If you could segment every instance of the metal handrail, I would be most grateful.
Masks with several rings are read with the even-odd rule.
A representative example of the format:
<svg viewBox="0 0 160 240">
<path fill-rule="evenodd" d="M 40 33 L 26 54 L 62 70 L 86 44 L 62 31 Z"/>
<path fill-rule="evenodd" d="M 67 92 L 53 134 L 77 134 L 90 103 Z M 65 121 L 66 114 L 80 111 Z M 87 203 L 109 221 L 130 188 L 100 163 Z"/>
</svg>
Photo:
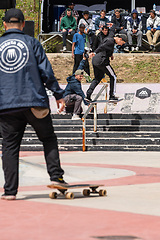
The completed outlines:
<svg viewBox="0 0 160 240">
<path fill-rule="evenodd" d="M 102 88 L 100 90 L 96 96 L 93 101 L 93 103 L 90 103 L 90 105 L 82 117 L 83 124 L 82 129 L 82 136 L 83 134 L 82 143 L 82 150 L 85 151 L 86 139 L 86 118 L 92 108 L 94 107 L 94 132 L 98 131 L 97 130 L 97 103 L 94 103 L 94 100 L 95 102 L 106 88 L 105 101 L 106 99 L 106 106 L 104 112 L 107 113 L 107 90 L 108 84 L 106 83 L 102 83 L 104 84 Z"/>
</svg>

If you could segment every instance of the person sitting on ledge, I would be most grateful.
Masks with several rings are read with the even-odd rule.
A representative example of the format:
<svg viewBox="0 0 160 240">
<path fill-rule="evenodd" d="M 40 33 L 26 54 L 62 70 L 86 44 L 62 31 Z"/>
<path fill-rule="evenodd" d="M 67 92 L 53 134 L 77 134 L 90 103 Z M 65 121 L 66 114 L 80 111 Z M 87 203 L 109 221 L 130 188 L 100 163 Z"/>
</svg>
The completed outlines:
<svg viewBox="0 0 160 240">
<path fill-rule="evenodd" d="M 66 41 L 67 35 L 72 35 L 72 37 L 75 33 L 75 31 L 77 27 L 76 19 L 72 16 L 72 13 L 70 8 L 67 8 L 66 11 L 66 16 L 62 18 L 60 26 L 61 32 L 62 30 L 63 38 L 63 51 L 66 51 L 67 50 L 66 45 Z"/>
<path fill-rule="evenodd" d="M 155 50 L 155 46 L 159 36 L 160 36 L 160 19 L 156 14 L 154 10 L 150 10 L 150 15 L 148 19 L 147 18 L 146 26 L 148 31 L 147 31 L 146 35 L 150 45 L 150 50 Z"/>
</svg>

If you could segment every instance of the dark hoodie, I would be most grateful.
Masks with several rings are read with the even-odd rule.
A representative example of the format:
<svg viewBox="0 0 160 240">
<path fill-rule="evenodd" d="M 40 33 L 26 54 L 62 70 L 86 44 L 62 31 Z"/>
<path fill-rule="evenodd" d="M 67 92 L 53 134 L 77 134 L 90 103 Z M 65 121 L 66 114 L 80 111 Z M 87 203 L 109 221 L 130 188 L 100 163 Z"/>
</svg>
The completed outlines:
<svg viewBox="0 0 160 240">
<path fill-rule="evenodd" d="M 115 26 L 116 32 L 119 32 L 121 29 L 122 26 L 125 30 L 125 18 L 124 17 L 120 15 L 120 17 L 121 18 L 117 19 L 115 14 L 114 14 L 111 20 L 111 24 L 112 22 Z"/>
<path fill-rule="evenodd" d="M 132 30 L 133 28 L 139 30 L 141 30 L 141 20 L 138 16 L 138 13 L 136 9 L 134 9 L 131 14 L 132 17 L 129 18 L 127 22 L 127 28 L 128 30 Z M 134 21 L 133 17 L 133 13 L 136 13 L 137 15 L 137 17 Z"/>
<path fill-rule="evenodd" d="M 63 98 L 67 96 L 68 95 L 72 94 L 76 94 L 82 97 L 83 101 L 85 105 L 89 105 L 89 103 L 84 100 L 85 96 L 84 92 L 83 91 L 81 86 L 81 82 L 76 79 L 75 76 L 75 72 L 73 75 L 68 77 L 67 80 L 68 83 L 65 89 L 65 91 L 63 95 Z M 82 59 L 78 68 L 79 69 L 84 69 L 85 63 L 86 60 L 84 60 Z"/>
<path fill-rule="evenodd" d="M 102 31 L 97 34 L 99 35 L 95 36 L 92 48 L 93 53 L 103 41 L 105 37 L 106 39 L 106 37 L 110 38 L 114 37 L 115 33 L 115 30 L 113 26 L 112 28 L 108 29 L 108 34 L 106 35 L 104 35 Z"/>
</svg>

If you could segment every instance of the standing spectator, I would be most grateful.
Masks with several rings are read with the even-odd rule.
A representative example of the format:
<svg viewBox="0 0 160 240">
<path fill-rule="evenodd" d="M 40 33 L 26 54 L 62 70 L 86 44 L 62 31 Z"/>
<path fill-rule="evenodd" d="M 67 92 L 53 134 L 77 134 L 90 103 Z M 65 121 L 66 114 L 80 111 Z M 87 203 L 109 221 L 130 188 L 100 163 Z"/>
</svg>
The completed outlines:
<svg viewBox="0 0 160 240">
<path fill-rule="evenodd" d="M 106 13 L 106 11 L 105 10 L 101 10 L 100 17 L 97 17 L 95 20 L 95 24 L 96 36 L 101 30 L 102 32 L 102 28 L 104 25 L 108 25 L 108 27 L 111 27 L 113 24 L 110 23 L 109 19 L 105 17 Z"/>
<path fill-rule="evenodd" d="M 45 86 L 52 91 L 56 99 L 58 105 L 62 104 L 60 111 L 64 108 L 63 91 L 59 86 L 43 48 L 37 39 L 24 34 L 23 30 L 25 23 L 23 13 L 18 9 L 13 8 L 6 12 L 3 23 L 6 31 L 0 39 L 0 66 L 1 64 L 0 73 L 1 96 L 0 99 L 0 120 L 2 139 L 2 159 L 5 182 L 4 187 L 4 194 L 0 197 L 5 200 L 15 200 L 18 189 L 19 181 L 19 152 L 22 139 L 27 123 L 31 124 L 37 134 L 39 139 L 43 144 L 48 173 L 50 176 L 50 180 L 57 183 L 65 183 L 63 176 L 64 172 L 60 164 L 59 154 L 56 135 L 55 135 L 50 114 L 49 104 L 49 100 L 45 90 Z"/>
<path fill-rule="evenodd" d="M 79 16 L 79 15 L 77 11 L 75 10 L 74 9 L 75 4 L 71 2 L 71 3 L 68 4 L 68 8 L 70 8 L 72 12 L 72 16 L 75 17 L 77 23 Z M 66 10 L 61 14 L 60 20 L 61 22 L 61 20 L 66 14 Z"/>
<path fill-rule="evenodd" d="M 127 30 L 128 30 L 127 32 L 128 42 L 130 46 L 132 52 L 133 51 L 135 50 L 138 51 L 142 44 L 142 22 L 140 18 L 138 18 L 138 13 L 136 9 L 134 9 L 131 14 L 131 16 L 127 21 Z M 135 49 L 134 50 L 133 43 L 132 36 L 133 38 L 133 36 L 137 36 L 137 45 Z"/>
<path fill-rule="evenodd" d="M 67 8 L 66 11 L 66 16 L 62 18 L 60 26 L 61 31 L 62 29 L 63 39 L 63 51 L 66 51 L 67 50 L 66 45 L 66 39 L 68 34 L 70 35 L 74 35 L 75 31 L 77 27 L 77 24 L 75 19 L 72 15 L 71 9 L 69 8 Z"/>
<path fill-rule="evenodd" d="M 78 27 L 81 25 L 79 24 L 84 24 L 85 26 L 85 30 L 84 32 L 87 36 L 89 40 L 90 38 L 90 45 L 92 45 L 94 38 L 94 31 L 92 30 L 93 28 L 93 23 L 91 18 L 89 18 L 89 11 L 84 11 L 83 14 L 83 18 L 80 19 Z"/>
<path fill-rule="evenodd" d="M 146 35 L 150 45 L 150 48 L 151 50 L 155 50 L 155 45 L 157 41 L 159 36 L 160 36 L 160 18 L 156 16 L 156 14 L 154 10 L 151 10 L 150 13 L 150 15 L 148 19 L 147 20 L 146 26 L 148 31 L 147 31 Z"/>
<path fill-rule="evenodd" d="M 115 9 L 114 14 L 111 20 L 111 23 L 113 23 L 115 28 L 115 34 L 123 34 L 127 35 L 127 32 L 125 30 L 125 18 L 121 15 L 120 10 L 121 9 Z"/>
<path fill-rule="evenodd" d="M 72 57 L 74 58 L 74 62 L 73 73 L 76 71 L 80 63 L 83 58 L 84 49 L 85 47 L 85 43 L 86 37 L 84 33 L 85 26 L 82 22 L 79 26 L 79 30 L 77 34 L 76 32 L 73 37 L 72 50 Z M 88 75 L 90 75 L 90 73 L 88 59 L 85 62 L 84 70 L 85 70 Z"/>
<path fill-rule="evenodd" d="M 71 76 L 68 77 L 67 80 L 68 83 L 65 89 L 64 95 L 63 95 L 66 107 L 67 108 L 72 108 L 73 113 L 72 120 L 80 120 L 80 115 L 82 111 L 82 108 L 81 105 L 83 99 L 85 105 L 89 105 L 89 104 L 85 99 L 85 95 L 82 89 L 81 83 L 82 77 L 83 79 L 84 69 L 86 59 L 87 58 L 83 57 L 78 68 L 75 73 Z"/>
</svg>

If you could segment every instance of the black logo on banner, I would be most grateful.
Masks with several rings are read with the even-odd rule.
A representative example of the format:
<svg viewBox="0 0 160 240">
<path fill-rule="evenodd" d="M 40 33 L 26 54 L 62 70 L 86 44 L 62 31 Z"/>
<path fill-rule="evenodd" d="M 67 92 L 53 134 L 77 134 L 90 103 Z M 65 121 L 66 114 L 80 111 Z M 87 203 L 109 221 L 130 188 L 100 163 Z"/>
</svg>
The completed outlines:
<svg viewBox="0 0 160 240">
<path fill-rule="evenodd" d="M 144 99 L 150 97 L 151 95 L 151 90 L 145 87 L 144 88 L 138 89 L 136 92 L 136 97 L 141 98 L 139 99 Z"/>
</svg>

